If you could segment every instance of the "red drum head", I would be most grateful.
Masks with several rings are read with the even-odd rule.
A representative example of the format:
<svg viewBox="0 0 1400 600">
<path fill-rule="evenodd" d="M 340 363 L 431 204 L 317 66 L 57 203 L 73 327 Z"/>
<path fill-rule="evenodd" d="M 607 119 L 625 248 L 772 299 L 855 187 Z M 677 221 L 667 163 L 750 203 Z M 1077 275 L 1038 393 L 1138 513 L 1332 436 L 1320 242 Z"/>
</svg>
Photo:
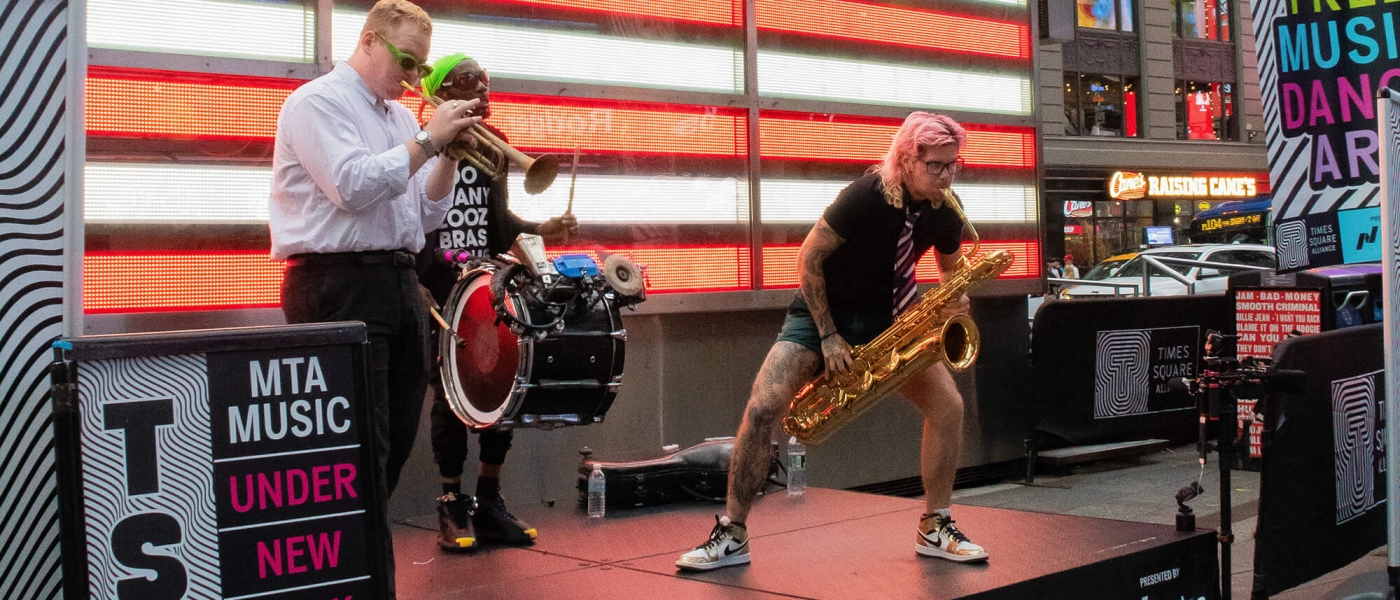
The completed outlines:
<svg viewBox="0 0 1400 600">
<path fill-rule="evenodd" d="M 459 282 L 457 286 L 467 286 L 453 295 L 454 304 L 450 306 L 449 322 L 457 333 L 448 351 L 443 352 L 444 370 L 453 369 L 452 373 L 444 373 L 444 383 L 455 412 L 470 425 L 482 427 L 494 424 L 504 413 L 520 367 L 519 338 L 504 324 L 496 324 L 496 314 L 491 304 L 490 276 L 487 274 Z M 507 300 L 507 307 L 514 313 L 513 303 Z"/>
</svg>

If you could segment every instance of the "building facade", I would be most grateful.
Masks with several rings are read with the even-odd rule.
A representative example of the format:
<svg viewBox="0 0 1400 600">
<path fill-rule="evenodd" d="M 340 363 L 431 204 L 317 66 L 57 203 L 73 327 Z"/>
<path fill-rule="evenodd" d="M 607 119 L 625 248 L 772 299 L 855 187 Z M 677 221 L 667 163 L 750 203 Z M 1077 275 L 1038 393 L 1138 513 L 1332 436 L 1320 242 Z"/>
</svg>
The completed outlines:
<svg viewBox="0 0 1400 600">
<path fill-rule="evenodd" d="M 1263 241 L 1268 216 L 1252 216 L 1224 231 L 1216 221 L 1193 224 L 1193 220 L 1211 218 L 1227 202 L 1267 200 L 1269 192 L 1264 129 L 1249 3 L 1239 0 L 1075 0 L 1073 41 L 1042 39 L 1038 49 L 1039 97 L 1043 139 L 1045 258 L 1071 255 L 1081 272 L 1108 257 L 1163 243 Z M 1044 10 L 1072 10 L 1051 3 Z"/>
</svg>

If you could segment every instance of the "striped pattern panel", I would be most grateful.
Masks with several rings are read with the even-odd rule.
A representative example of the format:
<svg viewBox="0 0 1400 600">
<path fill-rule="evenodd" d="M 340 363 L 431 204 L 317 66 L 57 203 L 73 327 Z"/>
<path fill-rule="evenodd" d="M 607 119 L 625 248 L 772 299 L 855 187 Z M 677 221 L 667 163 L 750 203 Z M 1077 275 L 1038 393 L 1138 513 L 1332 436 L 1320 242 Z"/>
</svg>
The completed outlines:
<svg viewBox="0 0 1400 600">
<path fill-rule="evenodd" d="M 1316 192 L 1307 179 L 1314 174 L 1311 158 L 1313 135 L 1302 133 L 1290 136 L 1284 135 L 1281 112 L 1279 66 L 1274 21 L 1288 14 L 1289 0 L 1258 0 L 1251 3 L 1256 40 L 1259 73 L 1272 187 L 1274 192 L 1272 209 L 1274 222 L 1305 215 L 1376 206 L 1381 203 L 1379 183 L 1342 188 L 1326 188 Z M 1282 270 L 1294 270 L 1307 266 L 1316 267 L 1325 265 L 1285 265 Z M 1280 250 L 1292 248 L 1293 239 L 1280 241 L 1291 245 L 1278 244 Z"/>
<path fill-rule="evenodd" d="M 124 518 L 143 513 L 156 513 L 179 522 L 182 542 L 168 546 L 170 552 L 184 564 L 189 585 L 186 598 L 221 598 L 213 471 L 206 466 L 213 462 L 210 432 L 208 373 L 204 354 L 93 361 L 82 363 L 78 383 L 84 470 L 83 477 L 84 511 L 89 515 L 87 537 L 90 590 L 95 598 L 116 598 L 117 581 L 147 574 L 122 564 L 112 555 L 112 531 Z M 115 405 L 130 410 L 137 403 L 167 405 L 174 426 L 156 428 L 156 443 L 161 460 L 187 464 L 168 465 L 158 478 L 158 493 L 129 493 L 123 432 L 105 428 L 107 411 L 116 411 Z"/>
<path fill-rule="evenodd" d="M 70 192 L 64 177 L 68 157 L 65 146 L 69 106 L 65 101 L 71 81 L 66 70 L 68 4 L 66 0 L 0 0 L 0 113 L 6 116 L 0 123 L 0 491 L 0 592 L 0 598 L 58 598 L 60 593 L 59 519 L 51 405 L 46 370 L 52 356 L 48 343 L 62 334 L 65 196 Z"/>
</svg>

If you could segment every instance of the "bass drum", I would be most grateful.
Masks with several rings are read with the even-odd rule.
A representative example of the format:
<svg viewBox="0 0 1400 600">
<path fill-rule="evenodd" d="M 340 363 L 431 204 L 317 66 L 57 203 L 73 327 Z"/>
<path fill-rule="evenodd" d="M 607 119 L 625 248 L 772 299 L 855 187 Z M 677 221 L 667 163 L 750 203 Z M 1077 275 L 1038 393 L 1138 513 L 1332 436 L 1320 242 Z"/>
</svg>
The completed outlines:
<svg viewBox="0 0 1400 600">
<path fill-rule="evenodd" d="M 563 330 L 550 330 L 543 339 L 517 336 L 506 324 L 497 322 L 490 285 L 494 268 L 479 268 L 466 273 L 453 287 L 442 314 L 454 331 L 439 335 L 442 379 L 450 407 L 463 422 L 474 429 L 544 428 L 601 422 L 617 394 L 622 379 L 626 336 L 615 301 L 605 295 L 586 313 L 572 305 L 565 318 Z M 514 317 L 532 325 L 553 321 L 541 310 L 531 310 L 515 292 L 508 292 L 504 307 Z"/>
</svg>

